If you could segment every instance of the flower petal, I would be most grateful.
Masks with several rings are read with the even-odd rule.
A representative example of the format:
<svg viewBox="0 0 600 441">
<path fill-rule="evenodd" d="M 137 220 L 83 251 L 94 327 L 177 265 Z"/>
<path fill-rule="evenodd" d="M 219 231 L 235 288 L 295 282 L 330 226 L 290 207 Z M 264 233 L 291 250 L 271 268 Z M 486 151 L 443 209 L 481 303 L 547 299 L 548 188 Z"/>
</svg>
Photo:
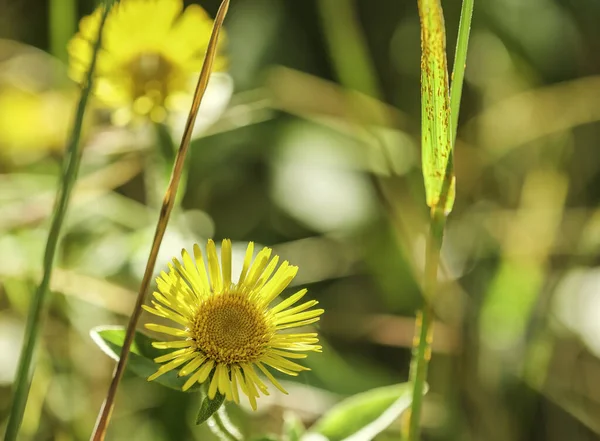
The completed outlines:
<svg viewBox="0 0 600 441">
<path fill-rule="evenodd" d="M 247 274 L 252 260 L 254 248 L 254 242 L 249 242 L 246 252 L 242 270 L 240 276 L 238 280 L 238 285 L 242 285 L 245 280 Z"/>
<path fill-rule="evenodd" d="M 283 393 L 287 395 L 288 393 L 274 377 L 263 364 L 259 362 L 255 362 L 256 365 L 271 382 L 275 387 Z"/>
<path fill-rule="evenodd" d="M 221 272 L 219 268 L 219 260 L 217 255 L 216 248 L 215 244 L 213 240 L 209 240 L 207 247 L 208 265 L 211 284 L 213 292 L 217 293 L 222 291 L 223 285 L 222 281 Z"/>
<path fill-rule="evenodd" d="M 179 373 L 178 371 L 178 376 L 183 377 L 181 376 L 186 376 L 190 374 L 200 367 L 202 363 L 207 359 L 204 355 L 198 353 L 195 358 L 190 361 L 187 365 L 180 369 Z"/>
<path fill-rule="evenodd" d="M 189 337 L 189 332 L 185 330 L 174 328 L 156 324 L 150 323 L 146 323 L 145 327 L 150 330 L 178 337 L 182 337 L 186 338 Z"/>
<path fill-rule="evenodd" d="M 231 284 L 232 258 L 231 240 L 225 238 L 222 242 L 221 251 L 221 263 L 223 280 L 223 284 L 225 288 L 229 288 Z"/>
</svg>

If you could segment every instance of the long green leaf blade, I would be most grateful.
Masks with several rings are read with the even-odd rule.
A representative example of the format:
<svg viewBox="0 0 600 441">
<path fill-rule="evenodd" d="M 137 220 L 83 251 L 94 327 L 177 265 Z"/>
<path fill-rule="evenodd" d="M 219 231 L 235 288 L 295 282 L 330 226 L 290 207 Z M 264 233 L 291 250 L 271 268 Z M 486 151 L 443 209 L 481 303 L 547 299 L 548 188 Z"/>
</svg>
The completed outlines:
<svg viewBox="0 0 600 441">
<path fill-rule="evenodd" d="M 421 24 L 421 42 L 422 46 L 421 73 L 422 125 L 422 164 L 426 194 L 426 202 L 429 207 L 442 209 L 447 213 L 451 211 L 455 197 L 455 180 L 452 165 L 452 149 L 453 145 L 446 49 L 445 26 L 440 0 L 418 0 L 419 11 Z"/>
</svg>

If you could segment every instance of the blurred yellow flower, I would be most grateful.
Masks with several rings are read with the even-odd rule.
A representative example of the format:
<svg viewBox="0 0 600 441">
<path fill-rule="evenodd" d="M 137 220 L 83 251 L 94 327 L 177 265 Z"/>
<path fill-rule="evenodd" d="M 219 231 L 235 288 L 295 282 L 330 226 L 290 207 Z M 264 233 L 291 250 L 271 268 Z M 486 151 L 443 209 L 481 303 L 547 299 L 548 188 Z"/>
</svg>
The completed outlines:
<svg viewBox="0 0 600 441">
<path fill-rule="evenodd" d="M 105 105 L 114 110 L 112 114 L 113 124 L 126 125 L 137 115 L 157 122 L 163 122 L 169 113 L 188 109 L 198 72 L 200 71 L 212 28 L 212 20 L 199 5 L 191 5 L 183 11 L 183 2 L 179 0 L 122 0 L 113 7 L 106 21 L 102 48 L 97 61 L 95 96 Z M 69 76 L 81 84 L 91 60 L 93 43 L 101 17 L 101 12 L 98 8 L 92 15 L 84 17 L 80 22 L 79 32 L 70 42 L 68 48 L 70 57 Z M 225 67 L 226 61 L 220 50 L 215 61 L 214 70 L 219 71 Z"/>
<path fill-rule="evenodd" d="M 30 163 L 53 151 L 62 151 L 65 147 L 78 97 L 77 89 L 68 78 L 65 70 L 60 62 L 45 52 L 30 46 L 12 40 L 0 39 L 0 160 L 12 164 Z M 85 120 L 85 128 L 89 127 L 89 119 Z"/>
<path fill-rule="evenodd" d="M 34 92 L 14 86 L 10 87 L 5 86 L 0 89 L 0 150 L 6 153 L 25 157 L 35 151 L 44 152 L 48 150 L 63 150 L 65 145 L 73 109 L 75 102 L 75 97 L 61 91 Z"/>
<path fill-rule="evenodd" d="M 222 242 L 220 264 L 214 242 L 209 240 L 207 248 L 208 273 L 200 248 L 194 245 L 194 259 L 186 251 L 182 251 L 182 263 L 174 258 L 168 274 L 163 271 L 157 280 L 158 292 L 154 293 L 153 307 L 143 306 L 152 314 L 169 319 L 181 326 L 176 328 L 155 324 L 146 324 L 148 329 L 181 338 L 180 340 L 152 343 L 156 348 L 176 350 L 154 360 L 158 363 L 168 362 L 147 380 L 152 381 L 163 374 L 181 366 L 178 376 L 191 375 L 183 387 L 185 391 L 195 384 L 209 380 L 208 397 L 214 398 L 218 390 L 227 399 L 239 403 L 239 388 L 248 398 L 252 408 L 256 410 L 256 400 L 261 392 L 268 396 L 268 388 L 255 371 L 255 367 L 281 391 L 287 393 L 266 366 L 296 377 L 300 371 L 310 370 L 290 360 L 306 358 L 305 351 L 321 351 L 316 333 L 281 333 L 285 330 L 317 322 L 324 311 L 320 309 L 307 310 L 318 303 L 315 299 L 293 307 L 308 291 L 303 289 L 274 306 L 269 306 L 290 283 L 299 269 L 284 261 L 275 272 L 280 257 L 275 256 L 269 261 L 272 250 L 266 247 L 252 260 L 254 246 L 252 242 L 248 246 L 241 274 L 237 283 L 232 280 L 232 252 L 230 239 Z"/>
</svg>

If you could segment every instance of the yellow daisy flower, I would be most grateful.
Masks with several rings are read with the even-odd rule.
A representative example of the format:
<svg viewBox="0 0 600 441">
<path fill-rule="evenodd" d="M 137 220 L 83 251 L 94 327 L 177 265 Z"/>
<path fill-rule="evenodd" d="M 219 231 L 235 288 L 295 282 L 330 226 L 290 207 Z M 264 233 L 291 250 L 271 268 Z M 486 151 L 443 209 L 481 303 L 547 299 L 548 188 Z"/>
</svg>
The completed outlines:
<svg viewBox="0 0 600 441">
<path fill-rule="evenodd" d="M 272 249 L 264 247 L 253 260 L 254 245 L 251 241 L 247 248 L 242 271 L 236 283 L 232 278 L 232 253 L 230 240 L 222 240 L 220 264 L 214 241 L 209 240 L 207 247 L 208 273 L 200 247 L 194 244 L 193 259 L 186 250 L 182 250 L 182 262 L 174 258 L 168 273 L 163 271 L 157 279 L 158 292 L 153 293 L 152 307 L 143 306 L 148 312 L 175 322 L 181 327 L 172 327 L 156 324 L 146 324 L 147 329 L 181 338 L 178 340 L 152 343 L 156 348 L 176 350 L 154 360 L 158 363 L 165 363 L 148 380 L 152 380 L 178 367 L 180 376 L 190 376 L 183 387 L 184 392 L 195 384 L 209 380 L 208 395 L 212 400 L 218 391 L 228 400 L 239 403 L 239 388 L 248 397 L 251 407 L 255 409 L 259 391 L 268 396 L 268 388 L 258 375 L 255 366 L 277 389 L 287 393 L 266 367 L 272 368 L 289 375 L 297 376 L 299 372 L 309 369 L 291 360 L 307 358 L 305 351 L 321 351 L 316 333 L 285 333 L 281 331 L 317 322 L 324 309 L 309 309 L 318 303 L 315 299 L 293 307 L 308 291 L 304 288 L 276 305 L 270 306 L 296 275 L 298 268 L 284 261 L 275 272 L 280 256 L 271 257 Z"/>
<path fill-rule="evenodd" d="M 170 111 L 185 111 L 189 106 L 197 74 L 200 71 L 212 29 L 212 20 L 199 5 L 191 5 L 183 11 L 183 0 L 122 0 L 112 8 L 105 24 L 102 48 L 97 61 L 95 92 L 96 97 L 107 106 L 114 109 L 113 122 L 120 125 L 126 124 L 136 115 L 158 122 L 164 121 Z M 92 47 L 101 18 L 101 8 L 80 21 L 79 32 L 69 43 L 68 49 L 70 57 L 69 75 L 77 82 L 83 83 L 92 55 Z M 226 62 L 224 57 L 218 53 L 214 66 L 215 71 L 223 70 Z"/>
</svg>

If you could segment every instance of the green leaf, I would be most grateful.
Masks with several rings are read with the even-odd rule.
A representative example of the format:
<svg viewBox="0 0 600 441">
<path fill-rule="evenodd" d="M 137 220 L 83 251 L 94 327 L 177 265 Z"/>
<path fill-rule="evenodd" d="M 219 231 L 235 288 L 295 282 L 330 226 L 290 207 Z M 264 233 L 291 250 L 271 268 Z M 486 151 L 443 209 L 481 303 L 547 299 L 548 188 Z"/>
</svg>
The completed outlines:
<svg viewBox="0 0 600 441">
<path fill-rule="evenodd" d="M 411 405 L 411 386 L 409 382 L 395 385 L 378 388 L 356 395 L 344 400 L 338 404 L 312 426 L 309 433 L 317 433 L 324 436 L 330 441 L 365 441 L 372 440 L 375 436 L 383 431 L 399 417 L 401 413 Z"/>
<path fill-rule="evenodd" d="M 221 406 L 225 400 L 225 396 L 217 392 L 214 398 L 210 399 L 207 395 L 203 399 L 196 420 L 195 424 L 200 425 L 207 421 Z"/>
<path fill-rule="evenodd" d="M 440 0 L 418 0 L 421 23 L 421 39 L 422 47 L 421 70 L 422 132 L 422 165 L 425 185 L 427 205 L 433 208 L 438 207 L 447 213 L 451 211 L 455 197 L 455 180 L 452 163 L 452 154 L 453 140 L 451 118 L 444 20 Z"/>
<path fill-rule="evenodd" d="M 300 441 L 305 431 L 305 428 L 298 416 L 292 412 L 286 412 L 284 415 L 284 422 L 283 427 L 284 439 L 287 441 Z"/>
<path fill-rule="evenodd" d="M 157 349 L 152 346 L 152 342 L 157 341 L 146 335 L 136 331 L 127 364 L 127 369 L 133 373 L 146 379 L 151 375 L 155 373 L 159 365 L 154 362 L 154 358 L 167 354 L 164 350 Z M 91 329 L 90 334 L 95 343 L 110 357 L 117 361 L 120 356 L 121 350 L 125 337 L 125 328 L 120 326 L 101 326 Z M 182 387 L 187 378 L 177 376 L 176 370 L 165 373 L 153 381 L 153 382 L 175 390 L 182 391 Z M 186 391 L 189 392 L 198 391 L 202 385 L 196 384 Z"/>
</svg>

